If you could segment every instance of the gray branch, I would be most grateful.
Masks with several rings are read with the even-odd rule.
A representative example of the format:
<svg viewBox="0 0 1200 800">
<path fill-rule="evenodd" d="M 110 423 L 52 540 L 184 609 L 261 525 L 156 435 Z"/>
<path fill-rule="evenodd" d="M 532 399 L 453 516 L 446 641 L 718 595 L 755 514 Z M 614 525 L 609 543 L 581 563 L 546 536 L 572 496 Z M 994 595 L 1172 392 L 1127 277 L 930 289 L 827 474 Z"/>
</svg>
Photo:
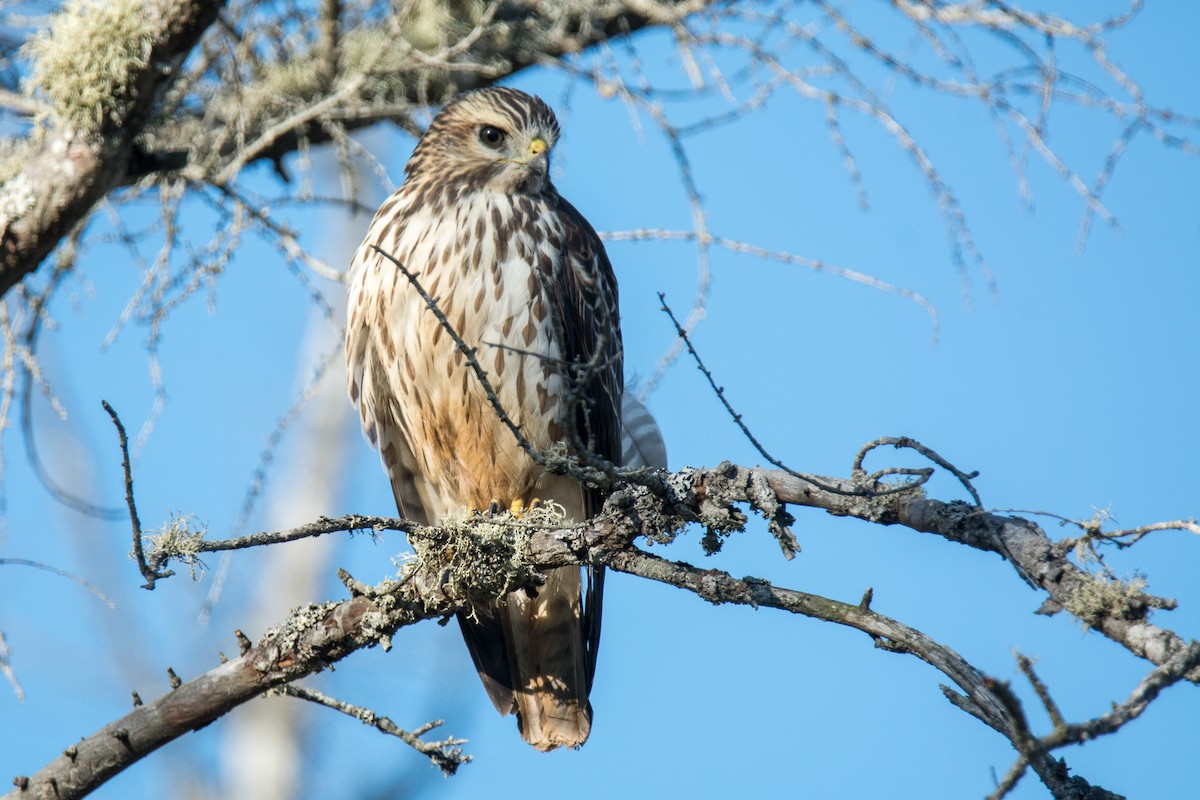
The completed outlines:
<svg viewBox="0 0 1200 800">
<path fill-rule="evenodd" d="M 13 782 L 17 788 L 4 797 L 10 800 L 67 800 L 86 796 L 109 779 L 180 735 L 202 728 L 239 705 L 271 689 L 322 670 L 354 651 L 373 646 L 402 626 L 449 613 L 454 606 L 434 589 L 419 592 L 412 582 L 391 592 L 389 604 L 362 597 L 300 608 L 241 655 L 174 689 L 156 700 L 136 707 L 128 714 L 77 742 L 33 776 L 18 776 Z"/>
</svg>

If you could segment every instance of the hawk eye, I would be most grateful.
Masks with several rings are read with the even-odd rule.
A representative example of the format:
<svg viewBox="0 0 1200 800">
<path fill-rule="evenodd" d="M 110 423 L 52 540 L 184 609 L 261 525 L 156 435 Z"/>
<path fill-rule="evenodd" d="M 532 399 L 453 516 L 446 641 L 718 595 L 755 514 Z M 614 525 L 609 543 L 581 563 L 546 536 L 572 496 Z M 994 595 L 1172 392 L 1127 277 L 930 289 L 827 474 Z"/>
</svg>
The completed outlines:
<svg viewBox="0 0 1200 800">
<path fill-rule="evenodd" d="M 494 149 L 499 147 L 504 141 L 506 134 L 502 129 L 490 125 L 486 125 L 480 128 L 479 136 L 480 141 L 486 146 Z"/>
</svg>

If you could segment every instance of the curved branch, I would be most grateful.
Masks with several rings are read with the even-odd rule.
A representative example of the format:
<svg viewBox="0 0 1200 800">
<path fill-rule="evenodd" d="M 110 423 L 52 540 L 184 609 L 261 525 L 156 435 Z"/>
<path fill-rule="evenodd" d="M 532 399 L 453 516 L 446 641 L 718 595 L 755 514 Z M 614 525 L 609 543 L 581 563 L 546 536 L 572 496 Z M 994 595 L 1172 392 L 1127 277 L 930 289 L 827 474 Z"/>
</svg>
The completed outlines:
<svg viewBox="0 0 1200 800">
<path fill-rule="evenodd" d="M 341 132 L 360 130 L 384 122 L 394 122 L 419 135 L 420 129 L 412 119 L 413 109 L 444 101 L 455 93 L 488 86 L 530 67 L 583 50 L 610 39 L 651 27 L 675 24 L 688 15 L 717 4 L 712 0 L 629 0 L 598 5 L 501 0 L 488 8 L 488 25 L 478 26 L 461 42 L 430 55 L 405 42 L 389 41 L 388 47 L 408 47 L 403 54 L 413 62 L 402 71 L 407 77 L 397 97 L 371 98 L 372 88 L 360 72 L 354 72 L 341 65 L 341 74 L 323 79 L 324 91 L 305 98 L 301 114 L 250 121 L 247 137 L 256 142 L 253 158 L 246 162 L 264 161 L 275 162 L 303 147 L 333 142 Z M 231 124 L 231 120 L 184 118 L 151 149 L 141 155 L 126 179 L 130 183 L 151 174 L 182 169 L 189 164 L 196 135 L 209 136 L 212 128 Z M 222 149 L 222 155 L 236 155 L 236 141 L 229 140 Z M 308 110 L 327 103 L 334 106 L 314 115 Z"/>
<path fill-rule="evenodd" d="M 1020 575 L 1050 595 L 1042 613 L 1051 614 L 1063 609 L 1071 611 L 1090 627 L 1154 664 L 1162 666 L 1189 646 L 1176 633 L 1148 622 L 1149 613 L 1155 607 L 1172 608 L 1174 603 L 1137 592 L 1126 602 L 1082 616 L 1076 612 L 1081 595 L 1096 585 L 1098 579 L 1073 564 L 1040 527 L 1029 520 L 989 513 L 966 503 L 934 500 L 915 493 L 866 497 L 827 492 L 779 470 L 749 470 L 732 466 L 697 472 L 701 484 L 714 479 L 725 481 L 722 470 L 735 470 L 734 484 L 747 482 L 755 472 L 761 475 L 782 502 L 819 508 L 839 516 L 850 516 L 885 525 L 899 524 L 920 532 L 937 534 L 948 540 L 1001 555 L 1015 567 Z M 843 489 L 853 488 L 852 482 L 834 478 L 819 478 Z M 1192 683 L 1200 683 L 1200 669 L 1192 669 L 1185 678 Z"/>
<path fill-rule="evenodd" d="M 95 134 L 84 134 L 63 124 L 47 133 L 30 154 L 21 173 L 5 185 L 4 212 L 0 217 L 0 296 L 37 267 L 67 233 L 85 219 L 95 204 L 123 182 L 134 153 L 134 142 L 150 122 L 154 108 L 179 75 L 182 64 L 225 3 L 221 0 L 147 0 L 141 13 L 156 28 L 147 61 L 120 90 L 124 101 Z"/>
<path fill-rule="evenodd" d="M 777 508 L 780 503 L 805 506 L 884 525 L 900 525 L 977 549 L 1002 555 L 1028 583 L 1049 595 L 1040 613 L 1051 614 L 1067 609 L 1088 626 L 1154 664 L 1162 667 L 1190 645 L 1174 631 L 1152 624 L 1147 617 L 1154 608 L 1173 609 L 1174 601 L 1154 597 L 1133 588 L 1109 605 L 1081 610 L 1079 598 L 1105 584 L 1073 563 L 1037 524 L 1025 519 L 990 513 L 965 502 L 932 500 L 918 491 L 888 492 L 888 483 L 865 484 L 847 479 L 744 467 L 726 463 L 714 468 L 681 470 L 677 473 L 662 473 L 652 489 L 645 485 L 621 487 L 611 495 L 604 511 L 584 529 L 594 538 L 584 545 L 577 528 L 555 532 L 563 541 L 575 541 L 574 553 L 585 562 L 603 558 L 598 554 L 618 551 L 642 535 L 664 543 L 686 524 L 699 521 L 713 528 L 728 528 L 728 517 L 713 517 L 733 503 L 748 503 L 759 511 Z M 190 553 L 241 548 L 340 531 L 392 528 L 427 537 L 430 531 L 403 521 L 353 516 L 326 520 L 279 534 L 264 533 L 238 540 L 202 541 Z M 154 552 L 151 557 L 158 568 L 177 552 Z M 534 554 L 533 563 L 550 567 L 549 552 Z M 1200 669 L 1189 670 L 1186 680 L 1200 684 Z"/>
<path fill-rule="evenodd" d="M 202 728 L 239 705 L 271 689 L 320 671 L 354 651 L 379 644 L 402 626 L 451 613 L 453 606 L 436 588 L 411 582 L 388 588 L 386 603 L 364 596 L 298 609 L 285 621 L 236 658 L 226 662 L 195 679 L 182 684 L 145 706 L 136 701 L 134 710 L 73 745 L 33 776 L 13 779 L 17 789 L 4 796 L 10 800 L 66 800 L 83 797 L 120 772 L 167 743 L 188 732 Z"/>
</svg>

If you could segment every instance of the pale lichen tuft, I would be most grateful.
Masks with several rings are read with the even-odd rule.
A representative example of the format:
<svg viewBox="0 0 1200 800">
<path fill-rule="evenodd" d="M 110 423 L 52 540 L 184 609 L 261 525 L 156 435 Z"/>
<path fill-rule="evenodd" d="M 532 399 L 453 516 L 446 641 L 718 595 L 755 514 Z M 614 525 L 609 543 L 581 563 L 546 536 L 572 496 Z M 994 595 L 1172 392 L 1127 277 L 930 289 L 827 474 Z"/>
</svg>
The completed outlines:
<svg viewBox="0 0 1200 800">
<path fill-rule="evenodd" d="M 190 514 L 172 514 L 168 521 L 159 530 L 146 532 L 143 537 L 146 560 L 157 568 L 165 566 L 170 560 L 175 560 L 188 566 L 192 580 L 198 580 L 205 567 L 199 556 L 200 548 L 207 534 L 207 525 L 192 526 L 196 515 Z"/>
<path fill-rule="evenodd" d="M 48 28 L 31 39 L 22 50 L 32 63 L 27 92 L 43 94 L 49 102 L 49 112 L 59 123 L 81 132 L 98 132 L 107 120 L 118 120 L 129 100 L 129 85 L 132 77 L 148 64 L 156 30 L 142 3 L 135 0 L 69 0 L 58 14 L 53 15 Z"/>
<path fill-rule="evenodd" d="M 1079 582 L 1068 595 L 1063 603 L 1064 608 L 1087 625 L 1093 627 L 1106 618 L 1129 619 L 1141 619 L 1145 617 L 1148 607 L 1145 591 L 1147 583 L 1143 576 L 1135 575 L 1132 579 L 1122 580 L 1099 576 L 1092 576 Z"/>
</svg>

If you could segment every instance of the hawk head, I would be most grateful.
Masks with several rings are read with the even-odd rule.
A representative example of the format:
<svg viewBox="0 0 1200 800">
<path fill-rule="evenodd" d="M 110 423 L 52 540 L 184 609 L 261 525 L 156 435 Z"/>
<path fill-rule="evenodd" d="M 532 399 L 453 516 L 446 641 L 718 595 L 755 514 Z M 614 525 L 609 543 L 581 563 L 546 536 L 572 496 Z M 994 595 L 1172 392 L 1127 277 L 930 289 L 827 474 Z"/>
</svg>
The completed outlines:
<svg viewBox="0 0 1200 800">
<path fill-rule="evenodd" d="M 551 108 L 538 97 L 507 87 L 490 87 L 459 94 L 436 116 L 418 143 L 405 168 L 408 179 L 452 182 L 473 191 L 492 191 L 507 194 L 538 194 L 551 188 L 549 177 L 549 155 L 559 136 L 559 125 Z"/>
</svg>

